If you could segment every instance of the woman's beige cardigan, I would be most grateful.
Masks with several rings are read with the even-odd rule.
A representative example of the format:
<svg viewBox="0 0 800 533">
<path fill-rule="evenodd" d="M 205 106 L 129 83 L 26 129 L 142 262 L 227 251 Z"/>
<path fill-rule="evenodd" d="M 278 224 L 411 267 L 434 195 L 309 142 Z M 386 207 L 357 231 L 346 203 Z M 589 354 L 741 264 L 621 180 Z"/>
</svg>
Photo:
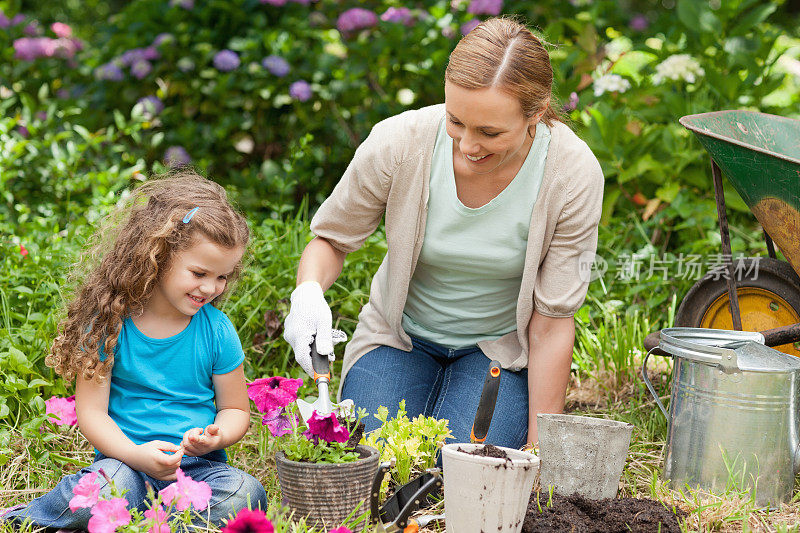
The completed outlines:
<svg viewBox="0 0 800 533">
<path fill-rule="evenodd" d="M 444 104 L 401 113 L 376 124 L 367 138 L 359 147 L 340 181 L 312 219 L 311 228 L 314 234 L 327 240 L 338 250 L 348 253 L 358 250 L 384 217 L 388 251 L 372 281 L 369 301 L 360 312 L 357 327 L 345 350 L 342 378 L 361 356 L 382 344 L 409 351 L 412 343 L 400 324 L 410 282 L 424 239 L 431 160 L 438 128 L 445 115 Z M 505 369 L 518 370 L 528 365 L 528 326 L 534 309 L 547 316 L 564 317 L 573 315 L 584 301 L 588 286 L 587 277 L 579 275 L 579 257 L 586 252 L 595 253 L 604 182 L 600 165 L 586 144 L 561 122 L 551 126 L 551 136 L 543 178 L 530 223 L 525 264 L 516 310 L 517 329 L 496 340 L 478 342 L 479 347 L 488 357 L 498 360 Z"/>
</svg>

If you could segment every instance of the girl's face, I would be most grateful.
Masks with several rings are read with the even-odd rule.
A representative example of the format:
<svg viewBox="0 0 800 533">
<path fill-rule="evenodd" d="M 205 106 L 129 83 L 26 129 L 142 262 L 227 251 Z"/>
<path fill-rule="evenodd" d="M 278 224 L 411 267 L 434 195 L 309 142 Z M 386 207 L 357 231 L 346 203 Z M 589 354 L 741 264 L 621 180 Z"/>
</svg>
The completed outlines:
<svg viewBox="0 0 800 533">
<path fill-rule="evenodd" d="M 530 119 L 525 119 L 519 101 L 514 97 L 494 87 L 482 89 L 468 89 L 446 82 L 445 85 L 446 127 L 448 135 L 454 140 L 454 156 L 462 158 L 468 172 L 479 174 L 487 174 L 510 167 L 515 163 L 521 163 L 527 155 L 533 139 L 528 133 L 528 128 L 539 122 L 543 113 L 538 114 Z"/>
<path fill-rule="evenodd" d="M 226 287 L 228 278 L 239 263 L 244 252 L 243 248 L 227 248 L 214 243 L 202 235 L 197 237 L 189 248 L 175 254 L 168 271 L 162 276 L 148 305 L 149 310 L 165 317 L 180 318 L 191 317 L 204 305 L 210 302 L 222 293 Z"/>
</svg>

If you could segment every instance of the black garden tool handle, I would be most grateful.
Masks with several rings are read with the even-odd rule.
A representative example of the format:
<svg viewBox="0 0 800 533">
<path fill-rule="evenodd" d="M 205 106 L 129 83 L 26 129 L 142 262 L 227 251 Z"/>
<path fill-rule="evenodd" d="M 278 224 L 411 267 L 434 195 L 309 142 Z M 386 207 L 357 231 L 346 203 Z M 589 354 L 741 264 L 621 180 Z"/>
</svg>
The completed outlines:
<svg viewBox="0 0 800 533">
<path fill-rule="evenodd" d="M 326 378 L 329 383 L 331 376 L 330 371 L 330 362 L 327 355 L 319 354 L 317 350 L 316 338 L 314 338 L 310 346 L 310 352 L 315 385 L 319 382 L 320 378 Z"/>
<path fill-rule="evenodd" d="M 396 490 L 394 495 L 380 508 L 380 519 L 383 524 L 391 524 L 387 530 L 404 531 L 409 524 L 409 520 L 412 514 L 425 504 L 426 497 L 437 488 L 442 486 L 441 471 L 437 468 L 431 468 L 421 475 L 415 478 Z"/>
<path fill-rule="evenodd" d="M 385 476 L 394 465 L 394 459 L 390 462 L 384 462 L 380 463 L 375 475 L 373 481 L 370 493 L 370 515 L 373 520 L 379 523 L 379 531 L 383 529 L 379 497 L 380 499 L 380 488 Z"/>
<path fill-rule="evenodd" d="M 471 443 L 483 443 L 486 438 L 494 411 L 499 390 L 501 375 L 501 364 L 497 361 L 493 359 L 487 372 L 472 429 L 471 434 Z"/>
</svg>

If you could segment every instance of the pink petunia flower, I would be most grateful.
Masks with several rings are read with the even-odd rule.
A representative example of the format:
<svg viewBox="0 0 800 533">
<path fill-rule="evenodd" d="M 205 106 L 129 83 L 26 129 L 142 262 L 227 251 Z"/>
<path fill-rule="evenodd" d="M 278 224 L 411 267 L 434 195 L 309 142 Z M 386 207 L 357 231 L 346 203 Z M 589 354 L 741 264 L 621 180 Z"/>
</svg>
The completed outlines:
<svg viewBox="0 0 800 533">
<path fill-rule="evenodd" d="M 297 416 L 286 412 L 284 408 L 268 412 L 262 417 L 262 424 L 267 426 L 272 436 L 279 437 L 291 433 L 298 423 Z"/>
<path fill-rule="evenodd" d="M 247 384 L 248 388 L 248 396 L 254 403 L 257 409 L 261 413 L 271 413 L 284 408 L 293 402 L 297 399 L 297 391 L 304 381 L 300 378 L 296 379 L 286 378 L 279 376 L 257 379 L 253 382 Z"/>
<path fill-rule="evenodd" d="M 239 511 L 236 517 L 221 528 L 221 533 L 274 533 L 274 526 L 262 510 L 250 510 L 245 508 Z"/>
<path fill-rule="evenodd" d="M 89 533 L 112 533 L 119 527 L 127 525 L 131 522 L 131 517 L 130 513 L 127 509 L 128 501 L 123 498 L 114 498 L 110 500 L 100 500 L 91 510 L 91 517 L 88 523 L 88 529 Z"/>
<path fill-rule="evenodd" d="M 58 22 L 54 22 L 50 27 L 53 32 L 57 37 L 62 38 L 70 38 L 72 35 L 72 28 L 68 25 L 64 23 Z"/>
<path fill-rule="evenodd" d="M 69 503 L 69 509 L 73 512 L 79 509 L 94 506 L 98 501 L 101 485 L 96 483 L 98 476 L 98 472 L 92 472 L 81 477 L 78 483 L 73 489 L 74 496 Z"/>
<path fill-rule="evenodd" d="M 390 7 L 379 17 L 384 21 L 403 24 L 407 26 L 412 26 L 414 23 L 414 16 L 410 9 L 406 7 Z"/>
<path fill-rule="evenodd" d="M 148 528 L 148 533 L 170 533 L 170 527 L 167 522 L 167 515 L 165 510 L 160 506 L 149 509 L 144 512 L 144 517 L 149 521 L 147 522 Z"/>
<path fill-rule="evenodd" d="M 307 422 L 309 429 L 303 433 L 305 437 L 316 442 L 320 439 L 330 442 L 346 442 L 349 438 L 349 432 L 346 427 L 340 425 L 334 412 L 324 416 L 319 414 L 315 411 L 311 417 Z"/>
<path fill-rule="evenodd" d="M 21 243 L 20 246 L 20 254 L 24 257 L 28 255 L 29 253 L 29 252 Z"/>
<path fill-rule="evenodd" d="M 169 505 L 173 503 L 178 511 L 182 511 L 189 508 L 190 506 L 199 511 L 206 509 L 211 498 L 211 490 L 209 485 L 202 481 L 195 481 L 185 474 L 179 467 L 176 471 L 177 480 L 159 492 L 165 504 Z"/>
<path fill-rule="evenodd" d="M 340 526 L 336 528 L 329 531 L 329 533 L 353 533 L 350 529 L 344 526 Z"/>
<path fill-rule="evenodd" d="M 64 398 L 53 396 L 48 400 L 45 401 L 46 409 L 46 413 L 48 415 L 48 421 L 58 425 L 68 425 L 73 426 L 77 424 L 77 418 L 75 406 L 75 395 Z"/>
</svg>

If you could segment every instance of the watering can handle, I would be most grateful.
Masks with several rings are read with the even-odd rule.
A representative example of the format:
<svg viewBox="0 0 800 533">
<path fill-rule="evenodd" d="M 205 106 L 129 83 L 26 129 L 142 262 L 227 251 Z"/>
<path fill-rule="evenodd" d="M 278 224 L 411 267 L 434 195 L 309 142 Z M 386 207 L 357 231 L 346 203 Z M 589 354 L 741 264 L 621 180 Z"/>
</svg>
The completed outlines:
<svg viewBox="0 0 800 533">
<path fill-rule="evenodd" d="M 648 351 L 648 352 L 644 359 L 642 367 L 642 376 L 645 383 L 649 391 L 655 400 L 658 406 L 664 415 L 667 420 L 669 420 L 669 415 L 654 388 L 648 376 L 647 371 L 647 361 L 650 356 L 658 347 L 656 346 Z M 665 355 L 671 357 L 668 353 Z"/>
</svg>

